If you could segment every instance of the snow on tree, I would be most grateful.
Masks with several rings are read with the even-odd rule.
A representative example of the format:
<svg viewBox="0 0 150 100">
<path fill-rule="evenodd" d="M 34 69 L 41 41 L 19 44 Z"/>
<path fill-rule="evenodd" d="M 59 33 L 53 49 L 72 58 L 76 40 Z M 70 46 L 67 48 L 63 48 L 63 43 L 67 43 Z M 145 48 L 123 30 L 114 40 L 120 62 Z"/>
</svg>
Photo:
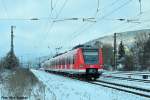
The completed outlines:
<svg viewBox="0 0 150 100">
<path fill-rule="evenodd" d="M 144 54 L 144 46 L 146 49 L 145 44 L 148 40 L 148 33 L 141 33 L 143 34 L 138 34 L 135 38 L 135 42 L 133 46 L 132 45 L 131 50 L 133 58 L 134 67 L 138 70 L 144 70 L 145 69 L 145 65 L 144 62 L 145 64 L 144 59 L 145 61 Z"/>
<path fill-rule="evenodd" d="M 117 64 L 117 68 L 118 70 L 122 70 L 123 69 L 125 64 L 124 65 L 125 61 L 125 50 L 123 42 L 121 41 L 118 47 L 118 51 Z"/>
<path fill-rule="evenodd" d="M 3 65 L 4 67 L 9 69 L 17 67 L 19 67 L 20 63 L 19 64 L 19 59 L 15 56 L 14 52 L 8 52 L 8 53 L 4 59 L 4 64 Z"/>
<path fill-rule="evenodd" d="M 125 51 L 123 42 L 121 41 L 119 45 L 118 52 L 118 58 L 120 59 L 125 56 Z"/>
</svg>

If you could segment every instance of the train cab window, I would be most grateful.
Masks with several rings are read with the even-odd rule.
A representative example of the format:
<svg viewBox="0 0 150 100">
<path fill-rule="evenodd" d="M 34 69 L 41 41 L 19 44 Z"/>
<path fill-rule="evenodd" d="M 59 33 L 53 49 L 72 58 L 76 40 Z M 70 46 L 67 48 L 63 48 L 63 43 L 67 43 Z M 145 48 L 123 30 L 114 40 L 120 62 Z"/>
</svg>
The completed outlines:
<svg viewBox="0 0 150 100">
<path fill-rule="evenodd" d="M 83 50 L 83 54 L 84 60 L 86 64 L 98 64 L 98 58 L 99 58 L 98 54 L 98 50 L 96 49 L 92 49 L 94 50 L 88 49 L 90 50 Z"/>
</svg>

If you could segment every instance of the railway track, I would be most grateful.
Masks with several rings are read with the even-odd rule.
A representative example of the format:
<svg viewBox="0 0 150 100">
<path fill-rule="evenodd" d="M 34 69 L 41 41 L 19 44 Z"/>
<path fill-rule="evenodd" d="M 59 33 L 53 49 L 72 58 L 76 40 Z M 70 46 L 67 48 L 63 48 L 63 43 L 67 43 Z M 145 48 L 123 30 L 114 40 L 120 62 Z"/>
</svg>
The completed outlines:
<svg viewBox="0 0 150 100">
<path fill-rule="evenodd" d="M 113 89 L 125 92 L 137 95 L 148 98 L 150 98 L 150 89 L 146 89 L 138 87 L 126 85 L 121 84 L 117 83 L 109 82 L 100 80 L 92 81 L 88 81 L 84 79 L 80 79 L 76 77 L 72 77 L 73 80 L 78 80 L 84 82 L 86 82 L 92 84 L 101 86 Z M 59 75 L 61 74 L 56 74 Z"/>
<path fill-rule="evenodd" d="M 150 98 L 150 90 L 148 89 L 139 88 L 139 87 L 125 85 L 116 83 L 109 82 L 98 80 L 96 81 L 91 81 L 87 83 L 89 83 L 102 86 L 114 89 L 121 91 L 122 91 L 133 94 L 141 96 L 148 98 Z"/>
<path fill-rule="evenodd" d="M 150 80 L 142 79 L 130 78 L 124 77 L 112 76 L 108 78 L 110 78 L 116 79 L 123 80 L 133 81 L 146 83 L 150 83 Z M 103 76 L 106 77 L 108 76 Z"/>
<path fill-rule="evenodd" d="M 129 72 L 122 71 L 118 72 L 113 72 L 110 74 L 117 74 L 130 75 L 140 75 L 145 74 L 150 75 L 150 72 Z"/>
</svg>

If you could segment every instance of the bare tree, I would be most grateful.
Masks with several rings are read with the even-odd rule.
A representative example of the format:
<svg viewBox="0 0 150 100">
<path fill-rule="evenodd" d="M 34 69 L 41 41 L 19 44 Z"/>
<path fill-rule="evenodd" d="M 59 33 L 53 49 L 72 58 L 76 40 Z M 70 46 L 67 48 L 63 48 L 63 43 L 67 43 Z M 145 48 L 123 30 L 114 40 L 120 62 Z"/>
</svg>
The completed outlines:
<svg viewBox="0 0 150 100">
<path fill-rule="evenodd" d="M 150 71 L 150 35 L 149 33 L 149 38 L 148 39 L 144 44 L 143 57 L 143 65 L 144 69 L 147 69 L 145 70 L 149 69 Z"/>
<path fill-rule="evenodd" d="M 113 47 L 109 44 L 104 44 L 102 49 L 103 53 L 104 64 L 105 64 L 106 69 L 110 69 L 107 67 L 109 67 L 113 64 L 110 62 L 113 62 L 111 58 L 113 57 Z"/>
<path fill-rule="evenodd" d="M 132 48 L 131 49 L 131 50 L 133 57 L 134 64 L 135 68 L 140 69 L 144 69 L 144 57 L 143 59 L 144 51 L 144 46 L 146 42 L 148 39 L 148 33 L 141 33 L 143 34 L 138 34 L 135 38 L 135 42 Z"/>
</svg>

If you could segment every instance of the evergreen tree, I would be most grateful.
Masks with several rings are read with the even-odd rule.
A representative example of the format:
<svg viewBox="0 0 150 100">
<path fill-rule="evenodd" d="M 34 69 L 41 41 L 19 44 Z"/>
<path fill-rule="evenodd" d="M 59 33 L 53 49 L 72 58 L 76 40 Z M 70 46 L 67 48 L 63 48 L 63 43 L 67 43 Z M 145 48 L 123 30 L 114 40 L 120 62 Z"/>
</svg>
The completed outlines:
<svg viewBox="0 0 150 100">
<path fill-rule="evenodd" d="M 117 65 L 117 69 L 119 70 L 123 70 L 123 69 L 125 65 L 125 53 L 124 46 L 122 42 L 122 40 L 119 45 L 118 52 Z"/>
<path fill-rule="evenodd" d="M 123 57 L 125 57 L 125 51 L 124 46 L 122 42 L 122 40 L 119 45 L 119 46 L 118 50 L 119 48 L 118 53 L 118 58 L 121 59 Z"/>
<path fill-rule="evenodd" d="M 12 69 L 11 68 L 19 67 L 20 63 L 19 64 L 19 59 L 15 56 L 14 52 L 10 52 L 12 51 L 8 52 L 8 53 L 4 59 L 4 63 L 3 61 L 4 65 L 3 63 L 4 68 Z"/>
</svg>

